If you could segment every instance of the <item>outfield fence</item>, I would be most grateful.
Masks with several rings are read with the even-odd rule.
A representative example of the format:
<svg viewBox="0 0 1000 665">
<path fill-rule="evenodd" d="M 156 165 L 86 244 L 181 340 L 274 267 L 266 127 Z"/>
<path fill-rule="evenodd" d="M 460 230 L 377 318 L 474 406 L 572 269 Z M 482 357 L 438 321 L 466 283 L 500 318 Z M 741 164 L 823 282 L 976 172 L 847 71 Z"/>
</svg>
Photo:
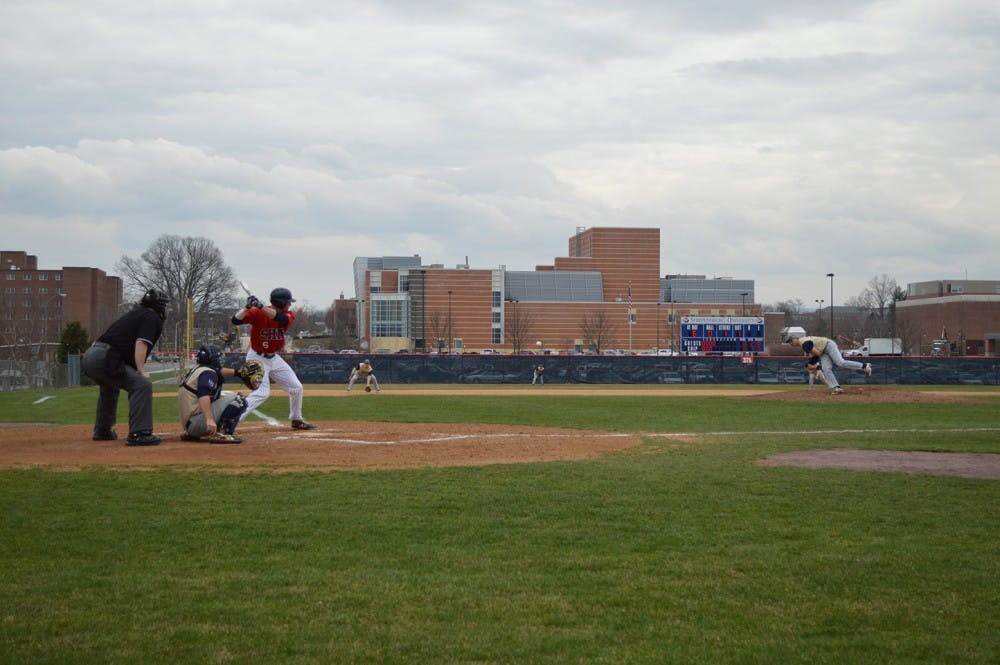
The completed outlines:
<svg viewBox="0 0 1000 665">
<path fill-rule="evenodd" d="M 804 358 L 783 356 L 685 356 L 663 357 L 654 356 L 532 355 L 471 355 L 374 354 L 368 356 L 343 354 L 299 353 L 286 356 L 303 383 L 328 384 L 346 384 L 351 368 L 365 358 L 370 360 L 380 383 L 418 384 L 423 383 L 502 384 L 531 383 L 534 369 L 539 363 L 545 367 L 545 383 L 563 384 L 807 384 Z M 1000 385 L 1000 357 L 872 357 L 863 359 L 872 363 L 874 371 L 870 379 L 860 371 L 835 370 L 841 384 L 962 385 Z M 243 358 L 243 354 L 228 354 L 227 365 L 236 367 Z"/>
<path fill-rule="evenodd" d="M 802 358 L 783 356 L 687 356 L 659 357 L 653 356 L 531 355 L 468 355 L 374 354 L 369 356 L 325 353 L 295 353 L 284 356 L 304 384 L 346 384 L 351 368 L 364 358 L 371 360 L 380 384 L 458 383 L 463 384 L 531 384 L 535 366 L 543 364 L 545 384 L 743 384 L 757 385 L 806 384 L 808 376 Z M 923 385 L 1000 385 L 1000 357 L 929 357 L 874 357 L 863 359 L 872 363 L 874 370 L 871 379 L 857 371 L 835 369 L 840 384 Z M 81 375 L 78 357 L 71 357 L 68 364 L 34 361 L 0 361 L 0 391 L 90 385 L 89 379 Z M 245 357 L 242 353 L 228 353 L 226 366 L 237 367 Z M 160 369 L 173 367 L 180 371 L 175 359 L 155 365 Z"/>
</svg>

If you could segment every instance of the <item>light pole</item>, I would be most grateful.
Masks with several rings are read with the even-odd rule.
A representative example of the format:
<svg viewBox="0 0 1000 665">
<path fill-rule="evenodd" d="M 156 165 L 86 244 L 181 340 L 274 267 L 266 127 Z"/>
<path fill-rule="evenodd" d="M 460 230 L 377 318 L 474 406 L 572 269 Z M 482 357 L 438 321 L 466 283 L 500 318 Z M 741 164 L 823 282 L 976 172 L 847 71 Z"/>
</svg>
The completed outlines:
<svg viewBox="0 0 1000 665">
<path fill-rule="evenodd" d="M 745 299 L 749 294 L 748 292 L 743 292 L 739 295 L 741 295 L 742 306 L 741 311 L 741 315 L 746 317 Z"/>
<path fill-rule="evenodd" d="M 179 361 L 179 354 L 180 350 L 179 339 L 178 327 L 183 321 L 182 319 L 178 319 L 175 323 L 174 330 L 175 352 L 178 356 Z"/>
<path fill-rule="evenodd" d="M 659 356 L 660 340 L 660 307 L 661 303 L 657 301 L 656 308 L 657 331 L 656 334 L 656 346 L 655 353 Z"/>
<path fill-rule="evenodd" d="M 42 334 L 42 341 L 39 356 L 48 362 L 48 355 L 45 347 L 49 345 L 50 334 L 49 327 L 49 320 L 48 307 L 55 299 L 64 298 L 68 295 L 62 292 L 57 292 L 46 299 L 43 303 L 42 311 L 44 324 Z M 59 319 L 61 323 L 61 315 Z"/>
<path fill-rule="evenodd" d="M 833 323 L 833 308 L 834 304 L 833 287 L 833 283 L 834 273 L 830 272 L 826 276 L 830 278 L 830 312 L 829 339 L 835 339 Z"/>
<path fill-rule="evenodd" d="M 507 300 L 511 305 L 511 311 L 509 319 L 505 316 L 505 323 L 506 329 L 509 335 L 512 346 L 512 353 L 517 354 L 519 351 L 519 336 L 520 332 L 516 312 L 516 304 L 519 300 L 511 298 Z"/>
<path fill-rule="evenodd" d="M 822 316 L 822 311 L 825 300 L 823 299 L 814 299 L 817 304 L 817 315 L 819 321 Z"/>
<path fill-rule="evenodd" d="M 453 292 L 450 288 L 447 293 L 448 293 L 448 319 L 447 323 L 448 339 L 448 344 L 449 354 L 453 353 L 452 352 L 452 295 Z"/>
</svg>

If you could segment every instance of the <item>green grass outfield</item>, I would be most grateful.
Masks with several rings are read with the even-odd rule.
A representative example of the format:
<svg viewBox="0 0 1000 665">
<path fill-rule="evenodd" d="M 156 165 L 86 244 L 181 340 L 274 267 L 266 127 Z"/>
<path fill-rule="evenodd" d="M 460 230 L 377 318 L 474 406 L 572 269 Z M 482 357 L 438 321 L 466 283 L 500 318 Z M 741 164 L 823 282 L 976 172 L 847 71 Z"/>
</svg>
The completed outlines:
<svg viewBox="0 0 1000 665">
<path fill-rule="evenodd" d="M 205 471 L 0 470 L 0 663 L 997 663 L 1000 654 L 1000 481 L 917 475 L 764 467 L 753 462 L 773 453 L 810 448 L 856 448 L 1000 453 L 1000 391 L 985 389 L 976 403 L 899 404 L 749 400 L 733 394 L 705 397 L 677 390 L 637 395 L 547 394 L 463 395 L 446 388 L 429 395 L 389 389 L 376 398 L 306 397 L 305 413 L 310 420 L 514 423 L 618 431 L 699 433 L 692 440 L 649 438 L 642 446 L 594 460 L 418 470 L 230 474 Z M 0 393 L 0 422 L 91 423 L 96 390 Z M 176 403 L 168 397 L 156 400 L 156 421 L 174 424 Z M 264 410 L 283 418 L 288 400 L 275 395 Z"/>
</svg>

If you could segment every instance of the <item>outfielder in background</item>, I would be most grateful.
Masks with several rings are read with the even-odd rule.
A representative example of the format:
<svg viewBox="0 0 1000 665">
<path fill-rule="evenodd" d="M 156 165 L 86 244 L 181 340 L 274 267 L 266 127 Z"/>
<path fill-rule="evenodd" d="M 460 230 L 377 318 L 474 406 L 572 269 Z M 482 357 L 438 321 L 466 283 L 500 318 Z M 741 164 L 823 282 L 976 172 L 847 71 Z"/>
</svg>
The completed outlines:
<svg viewBox="0 0 1000 665">
<path fill-rule="evenodd" d="M 360 378 L 365 379 L 365 391 L 370 392 L 373 385 L 377 393 L 381 392 L 379 385 L 372 366 L 369 360 L 365 359 L 360 363 L 352 368 L 346 390 L 349 393 L 356 381 Z"/>
<path fill-rule="evenodd" d="M 872 377 L 872 368 L 870 363 L 863 363 L 844 359 L 836 343 L 830 339 L 818 336 L 805 336 L 801 337 L 792 335 L 787 340 L 790 345 L 800 347 L 808 358 L 806 371 L 815 372 L 818 366 L 821 371 L 821 376 L 835 396 L 844 393 L 833 370 L 834 365 L 848 369 L 863 371 L 868 377 Z"/>
<path fill-rule="evenodd" d="M 311 430 L 317 427 L 305 421 L 302 414 L 303 386 L 292 369 L 279 353 L 284 348 L 286 332 L 296 318 L 290 307 L 295 300 L 288 288 L 279 287 L 271 291 L 270 305 L 264 306 L 256 296 L 249 296 L 244 307 L 234 314 L 232 321 L 235 325 L 249 324 L 251 328 L 250 335 L 250 347 L 246 357 L 247 361 L 258 360 L 264 365 L 264 375 L 260 386 L 247 396 L 247 407 L 241 417 L 241 421 L 269 398 L 271 381 L 289 394 L 289 417 L 292 429 Z"/>
<path fill-rule="evenodd" d="M 178 393 L 178 412 L 183 430 L 182 439 L 186 441 L 197 441 L 207 436 L 208 443 L 237 444 L 243 440 L 234 433 L 247 404 L 242 394 L 230 391 L 222 391 L 226 376 L 236 376 L 237 370 L 222 367 L 223 353 L 217 345 L 207 344 L 200 348 L 196 357 L 197 365 L 188 372 L 181 382 Z"/>
<path fill-rule="evenodd" d="M 537 383 L 544 385 L 544 376 L 545 368 L 541 363 L 535 366 L 533 372 L 532 385 L 535 385 Z"/>
<path fill-rule="evenodd" d="M 138 308 L 125 314 L 113 323 L 83 355 L 82 369 L 100 388 L 97 405 L 93 441 L 117 440 L 115 430 L 119 394 L 122 389 L 127 393 L 129 404 L 129 431 L 126 441 L 127 446 L 146 446 L 159 444 L 162 440 L 153 433 L 153 386 L 144 364 L 161 335 L 169 298 L 165 293 L 157 289 L 150 289 L 143 295 Z"/>
</svg>

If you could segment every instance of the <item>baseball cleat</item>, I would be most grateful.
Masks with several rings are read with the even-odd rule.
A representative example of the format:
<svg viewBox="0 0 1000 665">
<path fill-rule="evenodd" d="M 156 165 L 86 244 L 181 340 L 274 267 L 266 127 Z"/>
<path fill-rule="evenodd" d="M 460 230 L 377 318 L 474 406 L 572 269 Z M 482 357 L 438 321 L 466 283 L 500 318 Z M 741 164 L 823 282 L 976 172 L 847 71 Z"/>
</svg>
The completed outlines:
<svg viewBox="0 0 1000 665">
<path fill-rule="evenodd" d="M 237 444 L 242 443 L 242 439 L 234 435 L 218 432 L 208 437 L 208 442 L 214 444 Z"/>
<path fill-rule="evenodd" d="M 844 393 L 843 389 L 839 387 L 835 387 L 831 392 L 832 395 L 840 395 Z"/>
<path fill-rule="evenodd" d="M 152 433 L 153 432 L 146 432 L 134 432 L 129 434 L 126 440 L 125 446 L 145 446 L 158 445 L 161 441 L 161 439 Z"/>
<path fill-rule="evenodd" d="M 104 430 L 99 430 L 95 429 L 93 433 L 92 440 L 95 441 L 108 441 L 117 440 L 117 433 L 110 429 Z"/>
<path fill-rule="evenodd" d="M 873 372 L 872 367 L 870 363 L 865 363 L 863 367 L 863 370 L 867 377 L 871 377 Z"/>
<path fill-rule="evenodd" d="M 291 425 L 292 429 L 301 430 L 313 430 L 318 428 L 314 425 L 309 423 L 303 420 L 292 420 Z"/>
</svg>

